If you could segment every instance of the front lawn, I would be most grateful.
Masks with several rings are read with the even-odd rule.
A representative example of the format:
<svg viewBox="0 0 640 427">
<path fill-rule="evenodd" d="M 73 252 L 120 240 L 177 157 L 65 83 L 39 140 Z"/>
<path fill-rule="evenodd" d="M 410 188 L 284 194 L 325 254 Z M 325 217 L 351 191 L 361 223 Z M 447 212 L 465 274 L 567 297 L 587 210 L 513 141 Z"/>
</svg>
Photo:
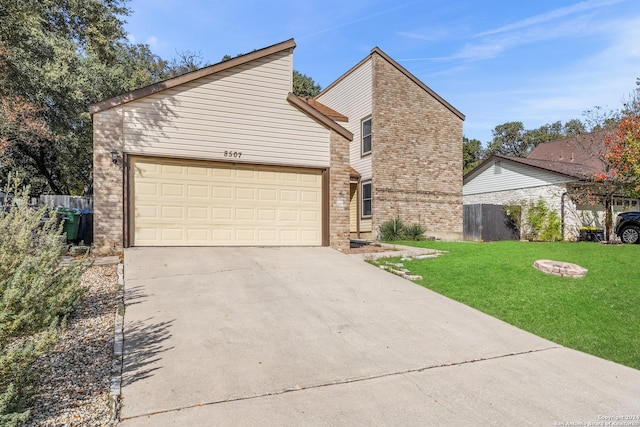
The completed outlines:
<svg viewBox="0 0 640 427">
<path fill-rule="evenodd" d="M 640 245 L 605 245 L 594 243 L 534 243 L 506 241 L 489 243 L 455 242 L 406 242 L 402 244 L 449 251 L 435 259 L 416 260 L 405 262 L 405 266 L 414 274 L 421 275 L 424 279 L 419 284 L 556 343 L 632 367 L 640 370 Z M 533 264 L 538 258 L 575 263 L 589 270 L 585 278 L 576 279 L 545 274 L 533 268 Z"/>
</svg>

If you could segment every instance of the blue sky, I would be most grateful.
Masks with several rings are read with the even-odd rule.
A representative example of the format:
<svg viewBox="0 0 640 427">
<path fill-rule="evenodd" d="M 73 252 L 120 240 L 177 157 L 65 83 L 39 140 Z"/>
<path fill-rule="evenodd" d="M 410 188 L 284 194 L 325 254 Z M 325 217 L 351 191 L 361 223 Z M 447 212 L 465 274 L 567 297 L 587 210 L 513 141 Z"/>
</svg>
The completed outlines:
<svg viewBox="0 0 640 427">
<path fill-rule="evenodd" d="M 294 52 L 294 69 L 310 76 L 324 88 L 367 55 L 373 47 L 379 47 L 467 116 L 464 125 L 464 136 L 488 142 L 496 125 L 511 121 L 522 121 L 527 130 L 559 120 L 583 119 L 582 112 L 597 106 L 609 109 L 621 107 L 623 99 L 635 88 L 636 78 L 640 77 L 640 0 L 597 0 L 575 1 L 553 0 L 524 1 L 430 0 L 397 0 L 393 1 L 333 0 L 208 1 L 202 0 L 130 0 L 132 15 L 126 18 L 130 41 L 149 44 L 155 53 L 166 59 L 174 57 L 178 51 L 199 52 L 207 62 L 218 63 L 226 53 L 233 56 L 294 38 L 297 46 Z"/>
</svg>

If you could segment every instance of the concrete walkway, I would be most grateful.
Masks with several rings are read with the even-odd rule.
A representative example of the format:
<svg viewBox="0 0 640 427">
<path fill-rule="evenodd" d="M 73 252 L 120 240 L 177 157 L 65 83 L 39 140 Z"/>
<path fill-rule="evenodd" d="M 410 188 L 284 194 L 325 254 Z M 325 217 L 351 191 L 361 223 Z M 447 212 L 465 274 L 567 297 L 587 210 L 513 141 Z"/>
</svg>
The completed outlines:
<svg viewBox="0 0 640 427">
<path fill-rule="evenodd" d="M 325 248 L 137 248 L 125 252 L 126 311 L 125 316 L 125 348 L 121 418 L 123 427 L 182 425 L 436 425 L 549 425 L 571 422 L 596 423 L 612 416 L 640 415 L 640 371 L 558 346 L 370 265 L 357 258 Z"/>
</svg>

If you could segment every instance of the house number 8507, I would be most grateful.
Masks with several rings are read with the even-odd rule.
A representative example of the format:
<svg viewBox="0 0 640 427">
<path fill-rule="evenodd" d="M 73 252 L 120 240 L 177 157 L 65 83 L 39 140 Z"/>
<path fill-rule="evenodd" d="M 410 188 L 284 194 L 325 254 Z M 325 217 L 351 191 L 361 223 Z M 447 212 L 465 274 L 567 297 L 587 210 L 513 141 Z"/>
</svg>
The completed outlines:
<svg viewBox="0 0 640 427">
<path fill-rule="evenodd" d="M 224 151 L 224 157 L 228 157 L 239 158 L 242 156 L 242 152 L 232 151 Z"/>
</svg>

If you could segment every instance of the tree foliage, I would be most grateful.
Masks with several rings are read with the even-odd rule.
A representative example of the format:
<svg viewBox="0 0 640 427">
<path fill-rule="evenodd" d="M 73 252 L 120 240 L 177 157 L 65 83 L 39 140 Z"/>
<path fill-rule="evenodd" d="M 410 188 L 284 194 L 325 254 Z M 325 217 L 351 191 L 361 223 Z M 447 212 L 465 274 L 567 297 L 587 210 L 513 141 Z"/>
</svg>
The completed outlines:
<svg viewBox="0 0 640 427">
<path fill-rule="evenodd" d="M 295 70 L 293 72 L 293 93 L 298 96 L 304 98 L 312 98 L 319 94 L 321 90 L 320 85 L 316 84 L 314 80 L 310 77 Z"/>
<path fill-rule="evenodd" d="M 597 178 L 601 181 L 609 179 L 615 180 L 628 185 L 633 193 L 640 193 L 640 114 L 634 114 L 629 112 L 622 119 L 613 133 L 607 135 L 605 139 L 605 143 L 607 150 L 606 158 L 610 165 L 610 169 L 608 173 L 604 174 L 599 174 Z"/>
<path fill-rule="evenodd" d="M 574 136 L 587 133 L 589 132 L 587 128 L 583 122 L 578 119 L 574 119 L 567 121 L 564 125 L 564 133 L 566 137 Z"/>
<path fill-rule="evenodd" d="M 122 19 L 130 12 L 124 5 L 127 0 L 25 0 L 0 3 L 0 123 L 0 182 L 6 182 L 9 172 L 18 172 L 25 176 L 35 193 L 48 191 L 59 194 L 73 194 L 92 193 L 92 124 L 88 109 L 90 104 L 196 69 L 203 65 L 198 53 L 187 52 L 178 53 L 176 58 L 166 61 L 151 52 L 148 45 L 127 43 Z"/>
<path fill-rule="evenodd" d="M 164 70 L 164 75 L 155 81 L 174 77 L 191 72 L 210 65 L 203 58 L 201 52 L 195 52 L 187 50 L 177 52 L 175 57 L 167 63 L 165 62 L 166 66 Z"/>
<path fill-rule="evenodd" d="M 483 158 L 483 153 L 481 141 L 476 139 L 470 139 L 466 137 L 463 137 L 463 172 L 465 174 L 471 170 L 481 162 Z"/>
<path fill-rule="evenodd" d="M 156 82 L 174 77 L 207 66 L 200 54 L 188 51 L 177 52 L 175 59 L 165 60 L 154 54 L 147 45 L 128 43 L 123 20 L 130 12 L 126 5 L 127 0 L 22 0 L 18 1 L 0 1 L 0 116 L 0 183 L 6 182 L 10 173 L 19 173 L 24 176 L 34 193 L 50 192 L 60 194 L 92 194 L 92 122 L 88 111 L 89 105 Z M 301 96 L 314 96 L 320 88 L 308 77 L 294 72 L 294 83 Z"/>
<path fill-rule="evenodd" d="M 20 425 L 28 416 L 27 407 L 29 397 L 33 392 L 37 372 L 32 369 L 37 358 L 54 344 L 60 327 L 75 307 L 82 293 L 79 286 L 80 276 L 84 268 L 80 262 L 66 267 L 60 266 L 60 254 L 64 239 L 53 215 L 48 218 L 46 208 L 32 209 L 28 204 L 28 189 L 21 189 L 13 179 L 7 193 L 13 193 L 15 197 L 6 199 L 0 206 L 0 332 L 0 425 Z"/>
<path fill-rule="evenodd" d="M 90 103 L 96 100 L 94 86 L 102 86 L 90 72 L 96 62 L 106 67 L 116 64 L 119 46 L 118 42 L 125 34 L 121 17 L 128 13 L 122 0 L 53 0 L 49 1 L 26 0 L 17 2 L 2 2 L 0 9 L 0 100 L 3 106 L 0 110 L 0 148 L 5 169 L 21 170 L 32 179 L 34 186 L 60 193 L 80 193 L 90 176 L 91 122 L 87 110 Z"/>
<path fill-rule="evenodd" d="M 489 143 L 485 154 L 487 157 L 493 154 L 518 157 L 526 157 L 535 147 L 541 143 L 586 133 L 590 131 L 584 123 L 577 119 L 572 119 L 564 124 L 560 121 L 558 121 L 540 126 L 539 128 L 526 130 L 522 122 L 508 122 L 496 126 L 493 131 L 493 140 Z"/>
<path fill-rule="evenodd" d="M 581 193 L 584 198 L 595 195 L 597 200 L 605 206 L 605 230 L 607 239 L 611 239 L 613 227 L 613 219 L 611 211 L 611 199 L 613 195 L 624 195 L 636 197 L 640 194 L 640 79 L 637 79 L 635 91 L 631 93 L 628 101 L 624 103 L 624 108 L 615 114 L 615 121 L 610 114 L 604 114 L 605 120 L 602 127 L 611 130 L 606 135 L 604 141 L 605 147 L 601 154 L 605 167 L 604 171 L 595 174 L 595 184 L 588 190 Z"/>
<path fill-rule="evenodd" d="M 530 143 L 524 139 L 525 130 L 522 122 L 516 121 L 518 122 L 509 122 L 496 126 L 492 132 L 493 134 L 493 139 L 488 146 L 488 153 L 509 156 L 524 157 L 530 152 L 531 148 Z"/>
</svg>

